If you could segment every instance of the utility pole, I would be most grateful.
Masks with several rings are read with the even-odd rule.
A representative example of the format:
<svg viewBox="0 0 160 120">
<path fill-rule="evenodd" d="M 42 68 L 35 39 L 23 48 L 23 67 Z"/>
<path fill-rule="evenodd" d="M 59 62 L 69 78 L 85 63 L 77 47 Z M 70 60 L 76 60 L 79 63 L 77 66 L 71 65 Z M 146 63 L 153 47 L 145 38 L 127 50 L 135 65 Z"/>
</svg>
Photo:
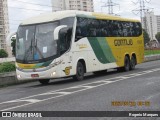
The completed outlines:
<svg viewBox="0 0 160 120">
<path fill-rule="evenodd" d="M 118 5 L 120 5 L 111 1 L 113 0 L 109 0 L 106 2 L 102 2 L 102 1 L 100 2 L 104 4 L 101 6 L 101 11 L 103 7 L 107 7 L 108 9 L 108 14 L 114 15 L 113 7 Z"/>
<path fill-rule="evenodd" d="M 146 8 L 146 3 L 148 3 L 152 0 L 149 1 L 145 0 L 139 0 L 136 2 L 132 2 L 136 5 L 137 4 L 139 4 L 139 7 L 136 9 L 132 10 L 132 12 L 136 15 L 140 14 L 140 16 L 141 22 L 144 27 L 144 28 L 146 31 L 146 32 L 150 33 L 150 31 L 152 35 L 152 31 L 153 30 L 149 31 L 147 22 L 146 13 L 148 13 L 150 9 L 153 9 L 151 8 Z"/>
<path fill-rule="evenodd" d="M 141 23 L 143 20 L 143 16 L 146 12 L 147 11 L 150 9 L 146 9 L 145 3 L 149 1 L 143 0 L 139 0 L 136 2 L 132 2 L 136 5 L 137 4 L 139 4 L 139 8 L 138 8 L 131 11 L 136 15 L 140 14 Z"/>
<path fill-rule="evenodd" d="M 147 12 L 151 9 L 154 9 L 152 8 L 146 8 L 146 3 L 148 3 L 152 0 L 149 1 L 145 0 L 139 0 L 136 2 L 132 2 L 136 5 L 137 4 L 139 4 L 139 8 L 132 10 L 132 12 L 136 15 L 138 15 L 140 12 L 140 16 L 141 22 L 143 22 L 143 18 Z"/>
</svg>

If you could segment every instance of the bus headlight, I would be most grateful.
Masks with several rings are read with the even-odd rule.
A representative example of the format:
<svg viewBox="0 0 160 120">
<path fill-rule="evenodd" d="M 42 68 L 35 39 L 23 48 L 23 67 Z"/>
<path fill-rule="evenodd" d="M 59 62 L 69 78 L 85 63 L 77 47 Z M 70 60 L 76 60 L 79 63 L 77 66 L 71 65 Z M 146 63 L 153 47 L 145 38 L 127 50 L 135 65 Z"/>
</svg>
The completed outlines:
<svg viewBox="0 0 160 120">
<path fill-rule="evenodd" d="M 52 77 L 56 75 L 56 72 L 54 72 L 52 73 L 51 74 Z"/>
<path fill-rule="evenodd" d="M 19 80 L 21 77 L 21 75 L 18 74 L 17 77 Z"/>
</svg>

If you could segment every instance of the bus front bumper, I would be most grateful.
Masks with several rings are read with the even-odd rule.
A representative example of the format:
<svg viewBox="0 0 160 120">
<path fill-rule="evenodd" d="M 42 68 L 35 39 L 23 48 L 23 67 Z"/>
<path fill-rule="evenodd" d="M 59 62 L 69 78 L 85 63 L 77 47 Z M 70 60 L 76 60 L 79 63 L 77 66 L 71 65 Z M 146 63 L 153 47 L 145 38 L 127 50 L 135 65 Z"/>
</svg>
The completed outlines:
<svg viewBox="0 0 160 120">
<path fill-rule="evenodd" d="M 48 79 L 52 79 L 61 77 L 60 70 L 58 73 L 58 70 L 51 68 L 53 69 L 45 70 L 47 71 L 35 72 L 24 72 L 17 70 L 16 71 L 16 75 L 18 80 L 33 80 Z"/>
</svg>

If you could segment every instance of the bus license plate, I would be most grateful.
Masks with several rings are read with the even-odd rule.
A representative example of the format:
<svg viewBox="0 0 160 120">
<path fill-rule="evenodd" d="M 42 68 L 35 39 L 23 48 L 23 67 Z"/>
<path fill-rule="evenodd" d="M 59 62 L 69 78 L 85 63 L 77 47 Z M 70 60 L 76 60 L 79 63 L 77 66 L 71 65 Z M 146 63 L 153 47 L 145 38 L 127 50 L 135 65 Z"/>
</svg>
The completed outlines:
<svg viewBox="0 0 160 120">
<path fill-rule="evenodd" d="M 40 76 L 37 74 L 31 74 L 31 77 L 34 78 L 38 78 Z"/>
</svg>

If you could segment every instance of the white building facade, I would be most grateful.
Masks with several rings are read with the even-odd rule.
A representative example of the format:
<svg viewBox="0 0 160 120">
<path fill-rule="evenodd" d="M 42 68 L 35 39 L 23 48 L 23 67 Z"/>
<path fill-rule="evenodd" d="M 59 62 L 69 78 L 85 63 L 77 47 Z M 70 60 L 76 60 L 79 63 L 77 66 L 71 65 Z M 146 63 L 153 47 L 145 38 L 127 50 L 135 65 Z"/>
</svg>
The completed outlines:
<svg viewBox="0 0 160 120">
<path fill-rule="evenodd" d="M 146 16 L 143 18 L 142 24 L 143 28 L 147 31 L 151 40 L 156 40 L 155 36 L 159 31 L 160 33 L 160 15 L 154 15 L 154 13 L 152 12 L 148 12 L 144 15 Z"/>
<path fill-rule="evenodd" d="M 52 7 L 53 5 L 52 11 L 55 12 L 53 11 L 68 10 L 74 10 L 87 11 L 92 12 L 94 11 L 93 0 L 52 0 Z"/>
<path fill-rule="evenodd" d="M 7 0 L 0 0 L 0 49 L 3 49 L 7 51 L 6 39 L 8 34 L 9 34 L 9 26 L 8 11 L 8 7 Z"/>
</svg>

